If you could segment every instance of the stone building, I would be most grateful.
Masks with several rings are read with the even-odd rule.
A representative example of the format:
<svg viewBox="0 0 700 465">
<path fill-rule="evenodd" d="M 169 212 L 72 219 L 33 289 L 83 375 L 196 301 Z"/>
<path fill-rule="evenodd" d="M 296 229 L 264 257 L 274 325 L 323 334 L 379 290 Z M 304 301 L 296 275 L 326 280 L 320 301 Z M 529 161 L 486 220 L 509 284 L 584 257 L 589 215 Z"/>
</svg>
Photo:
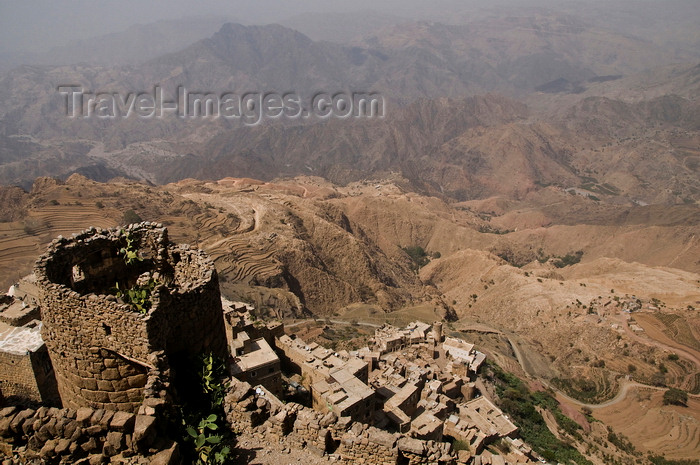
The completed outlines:
<svg viewBox="0 0 700 465">
<path fill-rule="evenodd" d="M 305 388 L 310 389 L 312 385 L 320 381 L 326 381 L 334 370 L 345 369 L 367 385 L 369 369 L 369 363 L 356 356 L 342 356 L 338 353 L 314 343 L 307 343 L 300 339 L 284 335 L 275 339 L 276 346 L 280 353 L 285 371 L 296 373 L 302 375 L 302 383 Z"/>
<path fill-rule="evenodd" d="M 42 403 L 50 405 L 59 403 L 57 387 L 52 365 L 46 346 L 41 337 L 40 310 L 35 299 L 23 294 L 13 292 L 12 295 L 0 296 L 0 391 L 6 400 L 13 403 Z"/>
<path fill-rule="evenodd" d="M 310 391 L 314 408 L 324 412 L 331 411 L 339 415 L 349 416 L 358 421 L 372 423 L 376 403 L 374 390 L 367 385 L 369 373 L 369 364 L 357 356 L 333 351 L 313 343 L 306 344 L 303 340 L 285 335 L 276 339 L 276 345 L 282 358 L 285 371 L 301 374 L 302 385 Z"/>
<path fill-rule="evenodd" d="M 389 419 L 397 426 L 399 431 L 403 432 L 407 432 L 410 428 L 411 419 L 416 411 L 423 387 L 423 381 L 419 382 L 413 382 L 407 383 L 386 401 L 384 405 L 384 411 Z"/>
<path fill-rule="evenodd" d="M 474 345 L 459 339 L 448 337 L 446 337 L 442 345 L 445 352 L 457 362 L 463 364 L 465 374 L 469 371 L 476 373 L 485 360 L 486 358 L 485 354 L 475 350 Z M 458 372 L 458 368 L 454 367 L 453 372 Z"/>
<path fill-rule="evenodd" d="M 14 327 L 0 322 L 0 391 L 5 399 L 9 401 L 42 403 L 51 405 L 58 403 L 58 396 L 55 377 L 47 349 L 41 337 L 41 323 L 31 326 Z"/>
<path fill-rule="evenodd" d="M 284 325 L 278 321 L 264 321 L 254 318 L 251 312 L 254 308 L 252 305 L 241 302 L 232 302 L 222 297 L 222 302 L 227 338 L 231 349 L 230 351 L 233 355 L 238 333 L 242 332 L 246 332 L 251 339 L 264 338 L 271 347 L 275 347 L 275 339 L 284 335 Z"/>
<path fill-rule="evenodd" d="M 46 253 L 38 259 L 35 269 L 37 285 L 40 290 L 43 324 L 42 335 L 52 359 L 63 407 L 87 407 L 135 412 L 145 397 L 145 388 L 153 376 L 168 372 L 168 360 L 182 355 L 210 352 L 222 357 L 227 357 L 227 346 L 217 274 L 212 261 L 200 250 L 186 246 L 176 246 L 168 241 L 167 230 L 160 225 L 145 222 L 125 229 L 106 230 L 91 228 L 68 239 L 60 237 L 50 244 Z M 114 290 L 117 286 L 126 295 L 128 289 L 147 290 L 142 309 L 117 297 Z"/>
<path fill-rule="evenodd" d="M 436 331 L 431 331 L 431 325 L 418 321 L 411 323 L 404 328 L 400 329 L 387 324 L 376 330 L 373 340 L 375 349 L 381 355 L 398 351 L 409 345 L 422 343 L 427 341 L 429 333 L 431 337 L 435 337 Z M 441 328 L 437 337 L 441 337 Z"/>
<path fill-rule="evenodd" d="M 24 326 L 30 323 L 34 320 L 40 320 L 40 310 L 36 303 L 29 303 L 22 299 L 10 295 L 0 296 L 0 323 L 4 323 L 13 327 L 19 327 Z"/>
<path fill-rule="evenodd" d="M 254 385 L 258 384 L 263 386 L 276 396 L 281 396 L 282 392 L 282 381 L 280 363 L 280 359 L 264 337 L 253 340 L 248 336 L 247 332 L 239 332 L 236 339 L 241 343 L 234 346 L 239 348 L 232 355 L 231 372 L 236 378 Z"/>
<path fill-rule="evenodd" d="M 469 444 L 471 450 L 477 453 L 481 452 L 485 446 L 496 439 L 516 436 L 518 429 L 505 415 L 502 411 L 486 398 L 482 396 L 465 403 L 458 405 L 458 412 L 450 416 L 444 424 L 444 434 Z"/>
<path fill-rule="evenodd" d="M 16 283 L 11 286 L 8 292 L 8 295 L 24 302 L 28 305 L 33 305 L 37 306 L 39 303 L 39 289 L 36 282 L 36 277 L 34 273 L 31 273 L 21 279 Z"/>
<path fill-rule="evenodd" d="M 339 416 L 346 416 L 358 421 L 371 423 L 375 408 L 375 394 L 373 390 L 349 371 L 343 368 L 334 370 L 327 379 L 313 384 L 311 390 L 314 409 L 323 412 L 332 412 Z"/>
</svg>

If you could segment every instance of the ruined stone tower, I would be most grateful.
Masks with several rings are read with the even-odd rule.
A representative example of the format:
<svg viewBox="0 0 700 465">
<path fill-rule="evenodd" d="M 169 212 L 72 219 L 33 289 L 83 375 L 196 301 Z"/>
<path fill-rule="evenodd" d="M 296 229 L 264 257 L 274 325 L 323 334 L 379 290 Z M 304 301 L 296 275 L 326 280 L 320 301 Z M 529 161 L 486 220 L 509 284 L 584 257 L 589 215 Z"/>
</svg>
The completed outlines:
<svg viewBox="0 0 700 465">
<path fill-rule="evenodd" d="M 433 340 L 435 344 L 439 344 L 439 343 L 443 342 L 443 326 L 442 322 L 435 322 L 432 327 L 433 333 Z"/>
<path fill-rule="evenodd" d="M 187 353 L 212 352 L 223 357 L 228 355 L 217 273 L 212 262 L 203 251 L 185 246 L 176 246 L 169 242 L 166 227 L 146 222 L 123 229 L 104 230 L 91 228 L 68 239 L 60 237 L 51 243 L 46 253 L 38 259 L 35 271 L 41 294 L 43 328 L 42 335 L 50 354 L 55 371 L 62 402 L 67 407 L 85 406 L 115 410 L 136 411 L 144 398 L 152 395 L 153 379 L 169 372 L 167 364 L 168 357 Z M 148 289 L 146 298 L 140 300 L 141 308 L 134 304 L 134 299 L 124 296 L 117 298 L 117 286 L 124 295 L 128 289 Z"/>
</svg>

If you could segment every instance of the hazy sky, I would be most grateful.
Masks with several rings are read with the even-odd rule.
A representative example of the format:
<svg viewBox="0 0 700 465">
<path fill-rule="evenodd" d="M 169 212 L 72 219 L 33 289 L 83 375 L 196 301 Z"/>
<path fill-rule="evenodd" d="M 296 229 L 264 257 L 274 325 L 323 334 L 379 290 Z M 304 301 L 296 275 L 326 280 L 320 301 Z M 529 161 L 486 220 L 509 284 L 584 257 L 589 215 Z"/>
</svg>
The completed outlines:
<svg viewBox="0 0 700 465">
<path fill-rule="evenodd" d="M 336 12 L 366 9 L 381 10 L 395 15 L 420 16 L 422 12 L 427 15 L 437 8 L 443 11 L 450 8 L 463 9 L 469 5 L 480 6 L 495 4 L 495 0 L 442 0 L 437 1 L 413 0 L 239 0 L 202 0 L 196 1 L 170 0 L 0 0 L 0 52 L 21 51 L 46 51 L 55 46 L 64 45 L 72 40 L 121 31 L 134 24 L 147 24 L 163 19 L 177 19 L 194 16 L 208 16 L 217 15 L 257 24 L 276 22 L 292 16 L 309 12 Z M 509 3 L 540 2 L 551 2 L 555 0 L 508 0 Z M 506 0 L 498 0 L 501 4 Z"/>
<path fill-rule="evenodd" d="M 275 22 L 307 12 L 337 12 L 367 9 L 379 10 L 397 16 L 430 17 L 438 13 L 452 10 L 463 11 L 471 7 L 478 8 L 491 7 L 498 4 L 511 7 L 533 4 L 555 6 L 578 4 L 583 12 L 592 2 L 599 6 L 620 4 L 623 0 L 385 0 L 204 0 L 195 1 L 170 0 L 0 0 L 0 53 L 17 52 L 40 52 L 80 39 L 124 30 L 134 24 L 146 24 L 165 19 L 177 19 L 195 16 L 222 16 L 248 23 L 263 24 Z M 653 5 L 667 4 L 670 0 L 624 0 L 625 3 Z M 700 0 L 688 0 L 696 4 L 700 6 Z M 671 0 L 677 2 L 687 0 Z"/>
<path fill-rule="evenodd" d="M 210 0 L 190 1 L 174 0 L 0 0 L 0 50 L 4 52 L 20 49 L 30 51 L 45 51 L 56 45 L 63 45 L 72 40 L 121 31 L 134 24 L 147 24 L 163 19 L 176 19 L 193 16 L 208 16 L 217 15 L 234 18 L 253 23 L 269 23 L 307 11 L 340 11 L 355 9 L 358 5 L 377 6 L 375 2 L 360 0 L 350 2 L 338 0 L 286 0 L 282 1 L 260 0 L 240 0 L 232 1 Z"/>
</svg>

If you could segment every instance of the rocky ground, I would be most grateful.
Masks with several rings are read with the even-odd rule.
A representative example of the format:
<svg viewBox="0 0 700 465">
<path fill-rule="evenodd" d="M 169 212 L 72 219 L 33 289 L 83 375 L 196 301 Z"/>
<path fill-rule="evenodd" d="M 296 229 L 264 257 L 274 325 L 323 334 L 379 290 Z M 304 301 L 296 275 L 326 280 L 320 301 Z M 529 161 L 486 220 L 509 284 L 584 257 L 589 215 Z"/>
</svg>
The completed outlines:
<svg viewBox="0 0 700 465">
<path fill-rule="evenodd" d="M 257 434 L 243 431 L 238 437 L 234 456 L 238 463 L 245 463 L 251 465 L 326 465 L 334 462 L 332 456 L 320 457 L 302 449 L 292 449 L 283 442 L 276 444 L 272 444 L 261 434 Z"/>
</svg>

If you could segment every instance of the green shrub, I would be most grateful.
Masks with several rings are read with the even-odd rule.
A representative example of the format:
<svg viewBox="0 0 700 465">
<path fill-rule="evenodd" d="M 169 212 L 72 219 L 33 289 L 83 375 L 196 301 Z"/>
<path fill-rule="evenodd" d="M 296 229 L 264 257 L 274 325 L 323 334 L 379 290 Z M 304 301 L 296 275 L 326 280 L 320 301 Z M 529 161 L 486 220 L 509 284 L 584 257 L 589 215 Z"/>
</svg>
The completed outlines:
<svg viewBox="0 0 700 465">
<path fill-rule="evenodd" d="M 671 388 L 664 392 L 663 399 L 664 405 L 678 405 L 682 406 L 687 407 L 688 398 L 688 394 L 684 391 L 676 388 Z"/>
<path fill-rule="evenodd" d="M 468 442 L 467 441 L 459 440 L 455 439 L 452 444 L 452 447 L 455 452 L 462 450 L 470 451 L 470 446 Z"/>
<path fill-rule="evenodd" d="M 572 253 L 567 253 L 565 256 L 556 258 L 553 262 L 554 266 L 558 268 L 562 268 L 568 266 L 579 263 L 584 253 L 584 252 L 579 250 L 579 251 Z"/>
<path fill-rule="evenodd" d="M 142 259 L 139 255 L 139 252 L 137 242 L 130 233 L 125 233 L 123 229 L 122 231 L 124 243 L 125 241 L 124 246 L 119 249 L 118 254 L 123 256 L 124 260 L 127 265 L 132 265 L 138 262 L 142 261 Z"/>
<path fill-rule="evenodd" d="M 148 282 L 148 283 L 142 286 L 135 285 L 135 286 L 129 289 L 121 290 L 117 281 L 114 290 L 116 297 L 121 298 L 125 303 L 129 304 L 137 311 L 142 314 L 147 314 L 152 306 L 151 297 L 152 292 L 157 285 L 157 283 L 152 277 Z"/>
<path fill-rule="evenodd" d="M 132 209 L 129 209 L 124 212 L 122 220 L 122 223 L 126 225 L 135 223 L 139 223 L 143 221 L 141 217 Z"/>
<path fill-rule="evenodd" d="M 228 382 L 226 369 L 224 361 L 211 354 L 202 354 L 197 357 L 189 357 L 175 361 L 178 374 L 177 389 L 183 402 L 180 408 L 181 417 L 179 434 L 182 438 L 183 463 L 190 463 L 198 465 L 219 465 L 232 464 L 231 451 L 233 436 L 226 424 L 223 406 L 223 401 Z"/>
<path fill-rule="evenodd" d="M 520 435 L 536 451 L 548 460 L 554 462 L 568 463 L 573 462 L 580 465 L 591 465 L 591 463 L 573 447 L 558 439 L 548 428 L 541 414 L 537 411 L 536 407 L 544 408 L 552 412 L 560 428 L 577 438 L 581 438 L 580 426 L 561 412 L 558 402 L 549 392 L 531 392 L 527 386 L 517 377 L 503 370 L 492 362 L 487 362 L 487 367 L 485 371 L 495 384 L 501 409 L 510 416 L 520 429 Z"/>
<path fill-rule="evenodd" d="M 414 263 L 414 269 L 417 269 L 429 263 L 429 259 L 428 255 L 422 247 L 418 246 L 410 246 L 402 248 L 402 249 L 411 259 Z"/>
</svg>

